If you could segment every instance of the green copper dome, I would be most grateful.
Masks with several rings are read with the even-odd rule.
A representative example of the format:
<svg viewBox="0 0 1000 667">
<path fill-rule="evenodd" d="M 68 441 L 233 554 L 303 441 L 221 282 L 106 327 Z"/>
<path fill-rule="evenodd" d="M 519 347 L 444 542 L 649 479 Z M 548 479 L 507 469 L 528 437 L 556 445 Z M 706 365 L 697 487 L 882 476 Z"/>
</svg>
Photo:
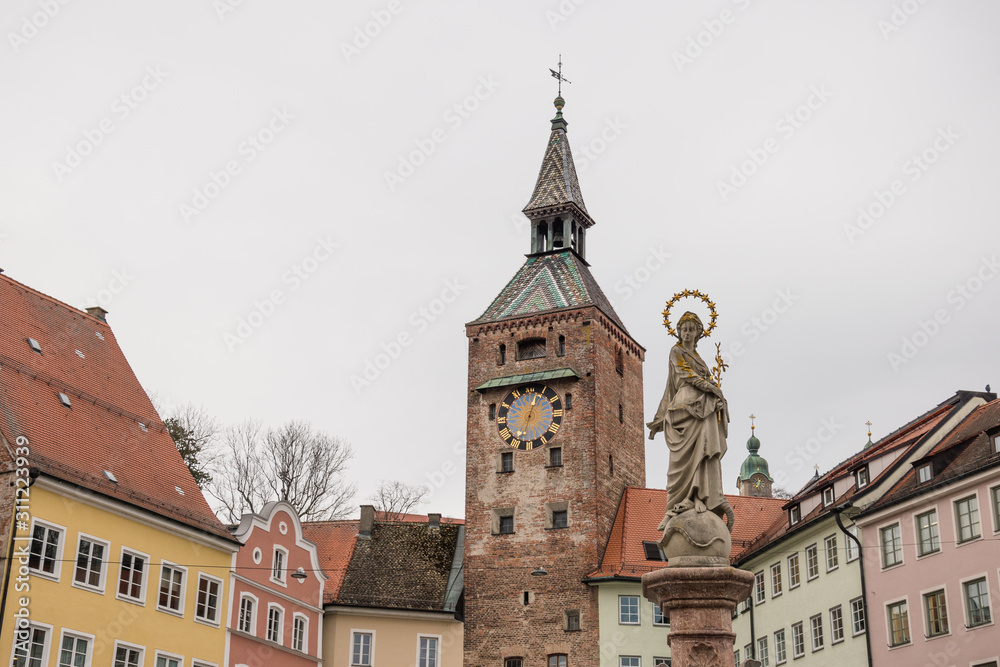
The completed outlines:
<svg viewBox="0 0 1000 667">
<path fill-rule="evenodd" d="M 774 482 L 770 475 L 767 460 L 757 454 L 760 447 L 760 440 L 753 435 L 750 438 L 747 442 L 747 448 L 750 453 L 748 457 L 742 463 L 738 481 L 744 481 L 749 479 L 753 474 L 758 473 L 763 474 L 770 481 Z"/>
</svg>

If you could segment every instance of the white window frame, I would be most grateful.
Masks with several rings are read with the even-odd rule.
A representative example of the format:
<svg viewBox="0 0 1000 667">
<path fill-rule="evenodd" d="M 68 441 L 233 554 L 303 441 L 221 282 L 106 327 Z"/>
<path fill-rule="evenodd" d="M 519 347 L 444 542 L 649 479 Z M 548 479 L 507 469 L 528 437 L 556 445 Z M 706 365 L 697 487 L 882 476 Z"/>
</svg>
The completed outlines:
<svg viewBox="0 0 1000 667">
<path fill-rule="evenodd" d="M 348 653 L 347 664 L 353 667 L 371 667 L 374 663 L 376 640 L 376 631 L 373 629 L 351 629 L 350 634 L 350 641 L 348 645 Z M 368 662 L 354 662 L 354 653 L 355 637 L 358 635 L 370 635 Z"/>
<path fill-rule="evenodd" d="M 850 563 L 856 560 L 860 557 L 860 546 L 852 539 L 845 537 L 846 551 L 846 562 Z M 860 535 L 857 525 L 853 525 L 846 528 L 849 533 L 860 541 Z"/>
<path fill-rule="evenodd" d="M 773 640 L 775 651 L 775 664 L 778 665 L 784 664 L 787 660 L 787 647 L 785 629 L 781 628 L 773 633 Z M 779 641 L 779 633 L 780 635 L 780 644 Z M 779 644 L 781 648 L 779 649 Z"/>
<path fill-rule="evenodd" d="M 219 667 L 218 663 L 214 663 L 198 659 L 192 659 L 192 663 L 191 667 Z"/>
<path fill-rule="evenodd" d="M 1000 533 L 1000 486 L 993 486 L 988 491 L 990 499 L 990 504 L 992 516 L 993 517 L 992 528 L 994 534 Z"/>
<path fill-rule="evenodd" d="M 157 582 L 156 597 L 156 610 L 183 617 L 185 612 L 187 573 L 187 568 L 165 560 L 161 560 Z M 163 579 L 164 567 L 181 572 L 179 603 L 179 608 L 175 610 L 167 606 L 160 605 L 160 595 Z"/>
<path fill-rule="evenodd" d="M 823 614 L 817 614 L 810 617 L 810 640 L 811 652 L 817 652 L 821 650 L 825 647 L 823 623 Z"/>
<path fill-rule="evenodd" d="M 793 526 L 797 524 L 801 521 L 801 510 L 799 505 L 795 505 L 789 508 L 789 524 Z"/>
<path fill-rule="evenodd" d="M 224 594 L 224 583 L 222 579 L 199 571 L 197 587 L 195 591 L 196 595 L 195 600 L 195 621 L 201 623 L 215 627 L 220 627 L 221 623 L 221 608 L 225 599 Z M 198 616 L 199 599 L 201 592 L 201 585 L 202 581 L 218 584 L 218 589 L 215 609 L 214 620 L 205 616 Z"/>
<path fill-rule="evenodd" d="M 803 622 L 799 621 L 791 625 L 791 633 L 792 655 L 793 659 L 800 658 L 805 655 L 805 643 Z M 800 639 L 800 645 L 797 645 L 796 638 Z M 796 633 L 796 629 L 798 629 L 798 636 Z"/>
<path fill-rule="evenodd" d="M 966 631 L 994 625 L 996 621 L 992 607 L 993 601 L 991 598 L 991 582 L 988 573 L 983 572 L 959 579 L 959 589 L 962 601 L 964 622 Z M 989 611 L 990 617 L 989 621 L 975 625 L 971 625 L 970 612 L 966 590 L 966 584 L 981 580 L 985 580 L 987 601 L 986 609 Z"/>
<path fill-rule="evenodd" d="M 886 621 L 886 636 L 887 644 L 890 650 L 904 646 L 908 646 L 913 644 L 913 627 L 909 617 L 909 606 L 908 596 L 887 601 L 884 604 L 884 617 Z M 901 604 L 905 605 L 908 638 L 900 643 L 893 643 L 892 608 Z"/>
<path fill-rule="evenodd" d="M 276 545 L 273 550 L 270 577 L 270 581 L 287 588 L 287 574 L 289 566 L 288 563 L 289 551 L 283 547 Z M 279 552 L 282 556 L 281 567 L 279 568 L 278 558 Z"/>
<path fill-rule="evenodd" d="M 881 569 L 884 570 L 900 566 L 905 564 L 905 557 L 902 546 L 902 535 L 901 524 L 899 520 L 877 527 L 877 533 L 879 538 L 880 560 Z M 896 529 L 899 548 L 892 551 L 894 555 L 898 550 L 898 560 L 890 564 L 887 561 L 886 542 L 884 536 L 884 532 L 893 528 Z"/>
<path fill-rule="evenodd" d="M 115 594 L 117 599 L 142 606 L 145 606 L 146 600 L 148 576 L 151 568 L 151 559 L 149 555 L 123 545 L 120 550 L 119 564 L 118 571 L 115 583 Z M 143 571 L 141 577 L 139 595 L 138 597 L 132 597 L 121 593 L 120 590 L 122 571 L 126 554 L 131 556 L 133 560 L 133 565 L 136 557 L 142 558 L 144 563 Z M 131 587 L 131 576 L 129 580 Z"/>
<path fill-rule="evenodd" d="M 975 490 L 971 493 L 966 493 L 951 499 L 953 512 L 952 513 L 954 524 L 955 540 L 956 548 L 983 538 L 982 521 L 982 515 L 978 495 L 978 490 Z M 976 509 L 975 509 L 978 528 L 978 534 L 970 537 L 964 540 L 960 538 L 961 532 L 958 503 L 975 498 Z"/>
<path fill-rule="evenodd" d="M 54 531 L 60 535 L 56 548 L 56 553 L 53 565 L 54 570 L 51 574 L 39 568 L 30 568 L 30 572 L 31 576 L 36 576 L 57 582 L 61 581 L 61 574 L 63 567 L 63 557 L 66 539 L 68 532 L 66 527 L 47 521 L 33 518 L 31 524 L 29 536 L 29 550 L 34 541 L 34 537 L 35 527 L 39 525 L 43 527 L 48 531 Z M 48 532 L 46 532 L 42 552 L 43 556 L 45 552 L 44 546 L 48 536 Z M 45 559 L 42 556 L 39 565 L 43 564 Z"/>
<path fill-rule="evenodd" d="M 640 596 L 636 595 L 618 595 L 618 622 L 622 625 L 641 625 L 641 603 L 639 602 Z M 635 600 L 635 621 L 627 620 L 629 621 L 623 621 L 623 603 L 626 599 Z M 630 602 L 629 606 L 632 606 Z"/>
<path fill-rule="evenodd" d="M 843 605 L 838 605 L 829 609 L 830 627 L 830 644 L 835 645 L 844 641 L 846 635 L 844 623 Z M 837 624 L 834 619 L 839 620 L 839 638 L 837 635 Z"/>
<path fill-rule="evenodd" d="M 866 487 L 870 481 L 869 478 L 869 472 L 867 466 L 863 466 L 857 470 L 855 474 L 856 478 L 856 486 L 859 490 Z M 862 475 L 864 479 L 862 481 Z"/>
<path fill-rule="evenodd" d="M 292 637 L 291 648 L 304 653 L 308 653 L 309 649 L 309 617 L 301 612 L 294 612 L 292 622 Z M 302 621 L 301 648 L 296 647 L 296 638 L 297 622 Z"/>
<path fill-rule="evenodd" d="M 641 667 L 641 656 L 633 655 L 619 655 L 619 667 Z"/>
<path fill-rule="evenodd" d="M 656 627 L 669 627 L 669 621 L 663 616 L 661 607 L 656 603 L 652 601 L 652 624 Z"/>
<path fill-rule="evenodd" d="M 952 634 L 952 620 L 951 605 L 948 599 L 947 588 L 943 583 L 920 591 L 921 615 L 923 633 L 925 640 L 934 639 Z M 937 593 L 942 593 L 944 597 L 944 605 L 947 628 L 946 632 L 935 634 L 931 634 L 931 626 L 928 612 L 927 601 L 928 596 Z"/>
<path fill-rule="evenodd" d="M 835 502 L 836 498 L 835 492 L 832 485 L 823 489 L 822 496 L 822 503 L 825 508 L 831 505 Z"/>
<path fill-rule="evenodd" d="M 52 646 L 53 630 L 53 626 L 48 624 L 40 623 L 33 621 L 29 621 L 28 626 L 29 630 L 33 630 L 37 629 L 42 630 L 45 634 L 40 662 L 43 667 L 49 665 L 50 650 Z M 10 665 L 14 665 L 16 657 L 15 651 L 18 646 L 16 642 L 12 642 Z M 30 644 L 29 646 L 29 658 L 30 656 Z"/>
<path fill-rule="evenodd" d="M 772 599 L 781 596 L 783 593 L 783 584 L 781 572 L 781 563 L 780 561 L 770 566 L 771 591 Z"/>
<path fill-rule="evenodd" d="M 754 601 L 755 605 L 762 605 L 766 600 L 766 592 L 764 575 L 764 571 L 762 570 L 754 574 Z"/>
<path fill-rule="evenodd" d="M 105 594 L 107 574 L 109 568 L 110 542 L 85 533 L 79 532 L 77 535 L 77 543 L 76 556 L 72 564 L 73 574 L 71 580 L 71 586 L 85 590 L 102 594 Z M 76 577 L 78 564 L 80 556 L 81 544 L 83 540 L 90 542 L 92 547 L 96 544 L 102 546 L 104 554 L 99 573 L 99 582 L 96 586 L 83 582 L 79 582 Z M 91 548 L 91 553 L 88 559 L 88 565 L 87 572 L 90 573 L 90 565 L 93 559 L 93 548 Z"/>
<path fill-rule="evenodd" d="M 937 509 L 937 505 L 929 508 L 923 508 L 923 510 L 912 514 L 915 543 L 916 556 L 918 560 L 924 558 L 937 554 L 941 552 L 940 518 Z M 935 539 L 937 543 L 935 548 L 924 553 L 921 553 L 923 544 L 921 535 L 920 518 L 930 514 L 934 513 Z"/>
<path fill-rule="evenodd" d="M 165 651 L 155 650 L 154 654 L 152 667 L 159 667 L 157 662 L 162 658 L 166 661 L 173 660 L 177 660 L 178 664 L 178 667 L 184 667 L 185 659 L 183 655 L 173 654 Z M 168 663 L 165 667 L 169 667 Z"/>
<path fill-rule="evenodd" d="M 926 463 L 919 466 L 916 471 L 917 477 L 917 484 L 920 485 L 929 482 L 933 477 L 933 470 L 932 463 Z"/>
<path fill-rule="evenodd" d="M 442 635 L 420 634 L 417 635 L 415 661 L 416 667 L 421 667 L 421 659 L 420 655 L 421 647 L 421 639 L 427 639 L 434 640 L 434 661 L 425 667 L 441 667 Z"/>
<path fill-rule="evenodd" d="M 805 548 L 804 550 L 807 581 L 811 581 L 819 577 L 820 571 L 818 557 L 818 543 L 813 543 Z M 815 573 L 811 573 L 812 569 L 813 569 L 810 564 L 810 553 L 813 557 L 812 559 L 815 563 Z"/>
<path fill-rule="evenodd" d="M 764 636 L 757 638 L 755 658 L 761 663 L 761 667 L 769 667 L 769 663 L 768 636 L 765 634 Z"/>
<path fill-rule="evenodd" d="M 237 629 L 241 632 L 256 636 L 258 610 L 259 608 L 259 602 L 258 597 L 248 592 L 241 592 L 240 597 L 240 604 L 237 610 Z M 253 606 L 250 615 L 250 630 L 244 630 L 241 624 L 243 603 L 244 599 L 249 599 Z"/>
<path fill-rule="evenodd" d="M 824 544 L 826 567 L 826 572 L 830 572 L 839 568 L 839 556 L 837 544 L 837 535 L 833 534 L 824 538 Z M 831 562 L 831 554 L 832 556 L 832 565 Z"/>
<path fill-rule="evenodd" d="M 117 656 L 117 652 L 120 647 L 129 650 L 137 651 L 139 655 L 136 665 L 139 667 L 143 667 L 144 663 L 146 647 L 144 646 L 120 640 L 115 640 L 111 657 L 111 667 L 114 667 Z"/>
<path fill-rule="evenodd" d="M 863 597 L 858 597 L 850 600 L 852 638 L 867 632 L 867 611 Z M 863 628 L 860 630 L 857 629 L 857 621 L 859 615 Z"/>
<path fill-rule="evenodd" d="M 272 642 L 283 645 L 283 630 L 285 610 L 282 605 L 275 603 L 268 603 L 267 610 L 268 608 L 265 627 L 265 639 Z M 277 639 L 273 639 L 271 632 L 271 616 L 272 610 L 278 610 Z"/>
<path fill-rule="evenodd" d="M 59 641 L 55 663 L 57 667 L 63 667 L 61 661 L 62 657 L 61 654 L 63 642 L 66 637 L 85 640 L 87 645 L 84 664 L 88 666 L 92 665 L 95 635 L 65 628 L 60 629 Z M 68 667 L 73 667 L 72 662 Z M 74 646 L 74 656 L 75 654 L 75 644 Z"/>
<path fill-rule="evenodd" d="M 789 574 L 789 590 L 793 590 L 801 585 L 801 562 L 798 553 L 795 553 L 787 557 L 788 570 Z M 793 571 L 795 575 L 793 584 Z M 794 569 L 792 565 L 793 561 L 795 565 Z"/>
</svg>

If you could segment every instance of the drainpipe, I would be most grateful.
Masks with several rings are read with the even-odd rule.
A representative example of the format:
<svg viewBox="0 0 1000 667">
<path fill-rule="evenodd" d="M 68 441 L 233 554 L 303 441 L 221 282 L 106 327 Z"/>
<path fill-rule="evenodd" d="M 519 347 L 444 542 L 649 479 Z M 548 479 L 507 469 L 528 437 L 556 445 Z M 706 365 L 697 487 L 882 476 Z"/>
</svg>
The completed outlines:
<svg viewBox="0 0 1000 667">
<path fill-rule="evenodd" d="M 853 540 L 856 544 L 858 549 L 860 574 L 862 593 L 862 602 L 866 625 L 865 632 L 866 645 L 868 661 L 868 667 L 873 667 L 873 663 L 870 636 L 870 618 L 867 605 L 867 596 L 862 545 L 858 537 L 848 531 L 842 521 L 841 514 L 845 512 L 849 512 L 848 516 L 851 518 L 859 512 L 850 501 L 840 506 L 833 508 L 833 511 L 837 525 L 847 538 Z"/>
<path fill-rule="evenodd" d="M 751 593 L 750 616 L 751 656 L 746 657 L 756 659 L 756 651 L 757 649 L 755 633 L 755 586 Z"/>
</svg>

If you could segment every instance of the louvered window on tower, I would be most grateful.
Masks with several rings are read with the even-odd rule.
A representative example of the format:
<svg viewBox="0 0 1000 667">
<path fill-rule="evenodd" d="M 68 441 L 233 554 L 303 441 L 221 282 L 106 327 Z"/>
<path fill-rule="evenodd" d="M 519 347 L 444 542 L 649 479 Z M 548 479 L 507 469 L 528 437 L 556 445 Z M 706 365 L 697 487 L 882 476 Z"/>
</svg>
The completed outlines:
<svg viewBox="0 0 1000 667">
<path fill-rule="evenodd" d="M 518 360 L 524 360 L 541 358 L 545 357 L 545 338 L 534 338 L 525 340 L 518 342 L 518 351 L 517 356 Z"/>
</svg>

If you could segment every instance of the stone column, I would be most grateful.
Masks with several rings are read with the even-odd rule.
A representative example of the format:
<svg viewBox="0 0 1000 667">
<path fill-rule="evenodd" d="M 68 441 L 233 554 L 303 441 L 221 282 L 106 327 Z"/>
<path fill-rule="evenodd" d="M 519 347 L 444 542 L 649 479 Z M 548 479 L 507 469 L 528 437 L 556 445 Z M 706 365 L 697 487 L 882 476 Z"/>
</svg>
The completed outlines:
<svg viewBox="0 0 1000 667">
<path fill-rule="evenodd" d="M 663 614 L 669 617 L 670 629 L 668 638 L 673 667 L 732 667 L 735 635 L 732 631 L 732 615 L 738 603 L 749 596 L 754 578 L 753 573 L 728 567 L 668 567 L 642 575 L 642 589 L 644 597 L 661 607 Z"/>
</svg>

